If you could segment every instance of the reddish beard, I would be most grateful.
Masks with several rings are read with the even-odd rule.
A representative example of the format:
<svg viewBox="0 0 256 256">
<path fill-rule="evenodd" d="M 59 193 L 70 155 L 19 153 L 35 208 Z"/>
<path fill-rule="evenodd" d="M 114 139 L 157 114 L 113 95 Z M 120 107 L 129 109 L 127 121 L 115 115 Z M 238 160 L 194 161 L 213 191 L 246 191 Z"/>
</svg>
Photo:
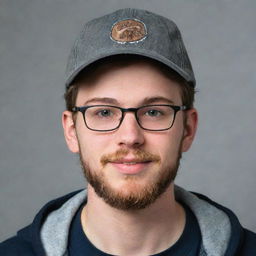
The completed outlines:
<svg viewBox="0 0 256 256">
<path fill-rule="evenodd" d="M 149 184 L 146 185 L 138 191 L 139 190 L 130 191 L 130 194 L 125 194 L 120 191 L 117 191 L 112 188 L 106 180 L 103 174 L 91 169 L 87 161 L 82 158 L 80 153 L 80 160 L 84 175 L 88 182 L 93 188 L 96 194 L 101 198 L 108 204 L 113 207 L 122 210 L 139 210 L 145 208 L 151 204 L 164 193 L 169 186 L 174 180 L 177 174 L 181 157 L 181 150 L 179 149 L 178 155 L 173 165 L 161 169 L 157 169 L 158 174 L 155 180 Z M 159 156 L 150 153 L 142 150 L 136 150 L 132 151 L 132 155 L 136 158 L 136 161 L 147 161 L 159 163 L 162 161 Z M 109 162 L 117 161 L 125 157 L 131 151 L 122 149 L 114 153 L 102 156 L 100 161 L 103 167 Z M 136 183 L 136 179 L 132 175 L 129 180 Z"/>
</svg>

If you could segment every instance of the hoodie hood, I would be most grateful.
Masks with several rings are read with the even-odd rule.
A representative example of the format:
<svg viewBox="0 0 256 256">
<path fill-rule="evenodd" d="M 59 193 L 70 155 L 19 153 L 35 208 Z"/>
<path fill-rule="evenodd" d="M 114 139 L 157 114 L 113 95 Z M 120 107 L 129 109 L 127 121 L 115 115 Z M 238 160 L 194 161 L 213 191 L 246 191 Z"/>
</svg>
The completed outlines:
<svg viewBox="0 0 256 256">
<path fill-rule="evenodd" d="M 206 197 L 201 195 L 192 193 L 185 190 L 175 185 L 175 196 L 176 200 L 180 201 L 187 205 L 194 213 L 198 222 L 201 231 L 202 239 L 202 243 L 200 252 L 200 256 L 228 256 L 235 255 L 239 248 L 243 233 L 242 228 L 236 216 L 229 210 L 215 203 Z M 61 198 L 54 200 L 49 203 L 39 212 L 34 221 L 28 228 L 21 230 L 17 235 L 28 241 L 32 241 L 32 245 L 36 255 L 59 256 L 67 256 L 67 248 L 69 229 L 73 218 L 82 203 L 86 202 L 87 196 L 87 190 L 80 190 L 67 195 Z"/>
</svg>

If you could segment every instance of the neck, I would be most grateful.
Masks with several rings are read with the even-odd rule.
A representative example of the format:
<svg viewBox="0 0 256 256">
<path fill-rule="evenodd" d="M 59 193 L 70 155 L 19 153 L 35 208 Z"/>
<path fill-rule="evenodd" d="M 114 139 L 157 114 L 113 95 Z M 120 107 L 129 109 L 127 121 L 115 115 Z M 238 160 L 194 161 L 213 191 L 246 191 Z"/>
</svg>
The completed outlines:
<svg viewBox="0 0 256 256">
<path fill-rule="evenodd" d="M 152 204 L 146 208 L 141 210 L 127 211 L 119 210 L 112 207 L 107 204 L 100 198 L 96 195 L 92 187 L 88 184 L 88 201 L 82 212 L 81 220 L 84 232 L 90 241 L 98 248 L 106 253 L 125 256 L 128 255 L 151 255 L 162 251 L 168 248 L 176 242 L 181 235 L 185 225 L 185 214 L 183 208 L 175 201 L 174 194 L 174 186 L 172 183 L 164 194 L 163 194 Z"/>
</svg>

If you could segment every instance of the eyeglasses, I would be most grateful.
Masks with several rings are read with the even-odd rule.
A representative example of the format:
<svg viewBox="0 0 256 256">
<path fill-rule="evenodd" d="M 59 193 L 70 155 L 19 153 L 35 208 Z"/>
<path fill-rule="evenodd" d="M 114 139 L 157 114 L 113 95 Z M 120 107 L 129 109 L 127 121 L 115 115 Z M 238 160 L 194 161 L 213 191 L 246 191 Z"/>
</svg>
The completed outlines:
<svg viewBox="0 0 256 256">
<path fill-rule="evenodd" d="M 150 105 L 142 106 L 138 108 L 123 108 L 115 106 L 107 105 L 96 105 L 77 107 L 75 107 L 71 110 L 74 112 L 82 112 L 83 116 L 86 127 L 91 130 L 101 132 L 105 132 L 112 131 L 119 128 L 124 118 L 126 112 L 134 112 L 137 122 L 140 127 L 145 130 L 152 131 L 162 131 L 170 129 L 173 125 L 177 112 L 181 110 L 185 110 L 188 108 L 185 106 L 180 106 L 157 104 L 159 105 Z"/>
</svg>

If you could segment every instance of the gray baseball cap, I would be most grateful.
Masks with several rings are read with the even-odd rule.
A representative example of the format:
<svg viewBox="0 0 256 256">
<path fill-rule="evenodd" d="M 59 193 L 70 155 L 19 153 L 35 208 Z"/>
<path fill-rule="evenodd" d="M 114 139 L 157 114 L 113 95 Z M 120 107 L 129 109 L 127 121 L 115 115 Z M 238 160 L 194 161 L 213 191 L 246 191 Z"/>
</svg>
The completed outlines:
<svg viewBox="0 0 256 256">
<path fill-rule="evenodd" d="M 66 74 L 66 88 L 68 88 L 79 72 L 89 65 L 101 59 L 115 55 L 126 54 L 130 54 L 144 56 L 158 61 L 166 65 L 183 77 L 190 85 L 194 87 L 196 82 L 191 64 L 179 30 L 174 22 L 166 18 L 145 10 L 126 8 L 128 9 L 121 9 L 109 14 L 92 20 L 85 24 L 74 44 L 68 59 Z"/>
</svg>

